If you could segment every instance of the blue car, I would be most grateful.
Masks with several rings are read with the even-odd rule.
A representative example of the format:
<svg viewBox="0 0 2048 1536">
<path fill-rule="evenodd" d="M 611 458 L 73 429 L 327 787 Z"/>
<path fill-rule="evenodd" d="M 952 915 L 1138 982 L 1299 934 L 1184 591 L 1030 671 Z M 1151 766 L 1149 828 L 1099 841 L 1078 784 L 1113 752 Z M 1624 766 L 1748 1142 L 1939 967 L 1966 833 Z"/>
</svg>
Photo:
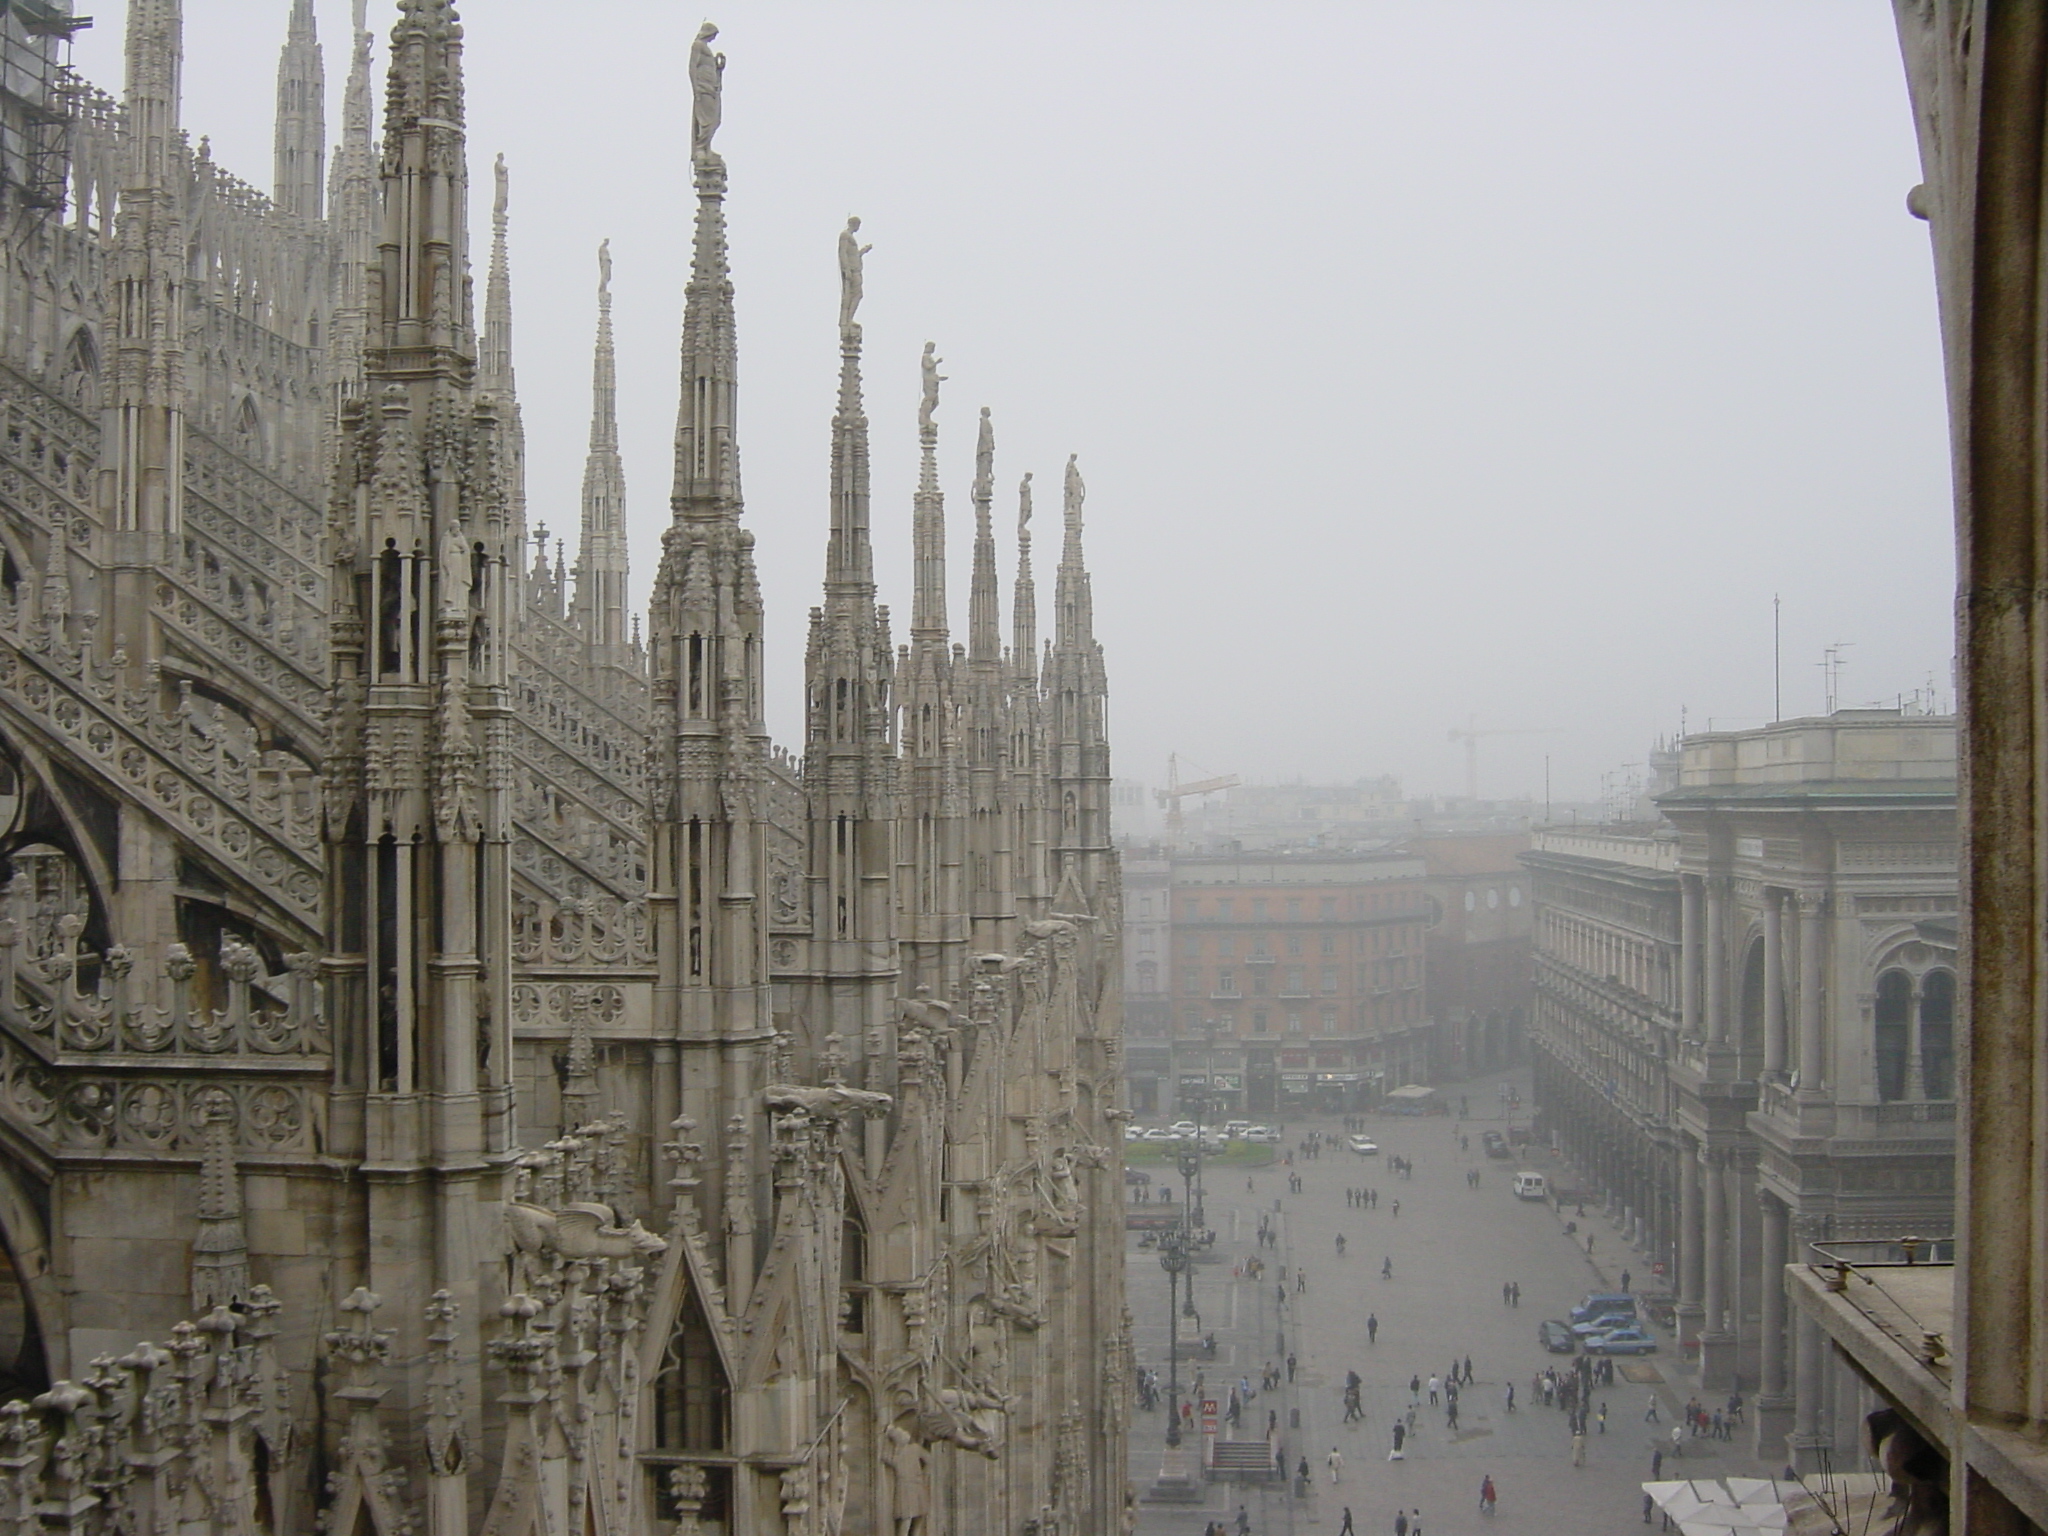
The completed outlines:
<svg viewBox="0 0 2048 1536">
<path fill-rule="evenodd" d="M 1582 1341 L 1585 1353 L 1609 1355 L 1654 1353 L 1658 1347 L 1654 1338 L 1639 1326 L 1631 1325 L 1587 1337 Z"/>
<path fill-rule="evenodd" d="M 1638 1320 L 1632 1312 L 1626 1313 L 1617 1312 L 1603 1315 L 1594 1319 L 1571 1325 L 1571 1331 L 1577 1337 L 1583 1339 L 1587 1337 L 1637 1325 Z"/>
</svg>

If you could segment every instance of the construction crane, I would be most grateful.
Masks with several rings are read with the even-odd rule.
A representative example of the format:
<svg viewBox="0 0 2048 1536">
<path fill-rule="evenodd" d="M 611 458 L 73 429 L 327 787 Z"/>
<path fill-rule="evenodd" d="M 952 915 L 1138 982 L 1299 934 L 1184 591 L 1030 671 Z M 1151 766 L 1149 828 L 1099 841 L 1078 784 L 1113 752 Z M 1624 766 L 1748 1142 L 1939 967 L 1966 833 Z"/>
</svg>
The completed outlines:
<svg viewBox="0 0 2048 1536">
<path fill-rule="evenodd" d="M 1177 753 L 1169 757 L 1168 787 L 1154 792 L 1157 802 L 1166 809 L 1166 830 L 1170 839 L 1178 839 L 1185 829 L 1181 802 L 1185 797 L 1210 793 L 1239 786 L 1243 782 L 1237 775 L 1223 775 L 1182 784 L 1179 779 Z"/>
<path fill-rule="evenodd" d="M 1464 742 L 1466 761 L 1466 798 L 1476 802 L 1478 798 L 1478 743 L 1481 737 L 1538 734 L 1550 734 L 1562 728 L 1494 729 L 1481 730 L 1476 727 L 1476 717 L 1468 716 L 1468 725 L 1463 728 L 1452 728 L 1447 736 L 1450 742 Z"/>
</svg>

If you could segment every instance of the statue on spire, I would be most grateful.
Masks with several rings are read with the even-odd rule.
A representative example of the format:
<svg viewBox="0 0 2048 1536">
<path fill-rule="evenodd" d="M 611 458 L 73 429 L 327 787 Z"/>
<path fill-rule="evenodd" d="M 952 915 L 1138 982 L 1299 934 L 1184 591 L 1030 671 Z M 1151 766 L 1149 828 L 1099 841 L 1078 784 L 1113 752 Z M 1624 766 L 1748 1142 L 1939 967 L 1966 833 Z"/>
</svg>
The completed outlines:
<svg viewBox="0 0 2048 1536">
<path fill-rule="evenodd" d="M 860 244 L 857 238 L 862 222 L 857 216 L 850 216 L 838 242 L 838 259 L 842 289 L 839 324 L 843 336 L 854 329 L 854 315 L 863 296 L 863 257 L 872 250 L 872 244 Z"/>
<path fill-rule="evenodd" d="M 993 463 L 994 443 L 990 407 L 982 406 L 980 413 L 976 458 L 976 470 L 973 495 L 979 500 L 991 497 L 993 489 Z"/>
<path fill-rule="evenodd" d="M 918 416 L 920 430 L 925 433 L 933 430 L 933 414 L 938 405 L 940 384 L 948 377 L 938 373 L 938 366 L 942 360 L 935 355 L 935 343 L 927 341 L 924 345 L 921 361 L 922 396 Z"/>
<path fill-rule="evenodd" d="M 612 276 L 612 260 L 609 247 L 610 243 L 607 238 L 601 241 L 598 253 L 598 262 L 600 270 L 600 298 L 604 303 L 609 301 Z"/>
<path fill-rule="evenodd" d="M 1078 469 L 1078 454 L 1071 454 L 1065 472 L 1064 509 L 1066 521 L 1070 528 L 1077 528 L 1080 524 L 1085 493 L 1085 485 Z"/>
<path fill-rule="evenodd" d="M 495 188 L 493 208 L 494 226 L 500 230 L 504 230 L 509 206 L 509 174 L 505 156 L 500 152 L 496 157 L 494 166 Z"/>
<path fill-rule="evenodd" d="M 712 51 L 710 44 L 720 34 L 716 25 L 707 21 L 701 27 L 691 47 L 688 63 L 688 74 L 692 92 L 692 160 L 701 161 L 712 157 L 711 141 L 722 120 L 722 73 L 726 63 L 725 54 Z"/>
<path fill-rule="evenodd" d="M 1019 488 L 1020 505 L 1019 510 L 1018 533 L 1020 542 L 1028 541 L 1029 536 L 1028 531 L 1032 516 L 1032 473 L 1028 471 L 1023 475 Z"/>
</svg>

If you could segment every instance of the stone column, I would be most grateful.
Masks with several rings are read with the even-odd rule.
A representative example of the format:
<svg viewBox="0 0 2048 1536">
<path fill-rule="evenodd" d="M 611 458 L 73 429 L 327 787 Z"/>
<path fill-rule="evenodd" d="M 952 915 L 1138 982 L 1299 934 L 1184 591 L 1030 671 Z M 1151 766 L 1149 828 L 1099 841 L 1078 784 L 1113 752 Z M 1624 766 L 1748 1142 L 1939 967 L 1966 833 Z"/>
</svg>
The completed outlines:
<svg viewBox="0 0 2048 1536">
<path fill-rule="evenodd" d="M 1792 1400 L 1787 1391 L 1786 1342 L 1787 1303 L 1784 1271 L 1787 1261 L 1789 1210 L 1780 1200 L 1761 1189 L 1758 1193 L 1762 1216 L 1761 1271 L 1761 1379 L 1755 1403 L 1755 1454 L 1774 1470 L 1784 1461 L 1787 1435 L 1792 1427 Z"/>
<path fill-rule="evenodd" d="M 1765 893 L 1763 913 L 1764 967 L 1764 1073 L 1773 1078 L 1785 1070 L 1787 1063 L 1784 998 L 1783 909 L 1784 891 L 1769 888 Z"/>
<path fill-rule="evenodd" d="M 1730 1299 L 1728 1283 L 1729 1213 L 1726 1196 L 1727 1153 L 1708 1148 L 1703 1155 L 1702 1177 L 1704 1186 L 1702 1321 L 1700 1340 L 1701 1387 L 1708 1391 L 1728 1391 L 1734 1379 L 1735 1335 L 1729 1326 Z"/>
<path fill-rule="evenodd" d="M 1829 1438 L 1823 1429 L 1824 1361 L 1825 1336 L 1817 1323 L 1802 1311 L 1795 1311 L 1793 1320 L 1794 1376 L 1793 1431 L 1788 1442 L 1788 1460 L 1800 1474 L 1818 1472 L 1828 1460 Z"/>
<path fill-rule="evenodd" d="M 1700 989 L 1701 905 L 1699 876 L 1680 875 L 1682 909 L 1680 962 L 1681 1004 L 1681 1034 L 1688 1038 L 1698 1038 L 1700 1034 Z"/>
<path fill-rule="evenodd" d="M 1725 878 L 1715 877 L 1708 881 L 1706 896 L 1705 936 L 1702 951 L 1704 986 L 1706 1039 L 1710 1045 L 1725 1046 L 1729 1038 L 1726 974 L 1724 961 L 1729 899 Z"/>
<path fill-rule="evenodd" d="M 1699 1166 L 1691 1141 L 1682 1136 L 1677 1161 L 1679 1201 L 1677 1304 L 1678 1331 L 1682 1345 L 1691 1343 L 1698 1335 L 1701 1321 L 1702 1217 L 1699 1184 Z"/>
<path fill-rule="evenodd" d="M 1802 1099 L 1820 1099 L 1823 1090 L 1824 1058 L 1823 998 L 1822 993 L 1825 897 L 1817 893 L 1805 893 L 1800 896 L 1799 980 L 1798 998 L 1799 1070 L 1799 1094 Z"/>
</svg>

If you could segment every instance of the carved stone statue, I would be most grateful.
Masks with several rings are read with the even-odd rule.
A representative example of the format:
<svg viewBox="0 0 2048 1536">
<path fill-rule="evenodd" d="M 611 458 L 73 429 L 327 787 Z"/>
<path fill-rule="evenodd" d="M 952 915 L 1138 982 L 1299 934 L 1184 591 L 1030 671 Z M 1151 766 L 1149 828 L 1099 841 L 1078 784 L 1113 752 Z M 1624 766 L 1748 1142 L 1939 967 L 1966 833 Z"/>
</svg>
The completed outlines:
<svg viewBox="0 0 2048 1536">
<path fill-rule="evenodd" d="M 598 254 L 600 270 L 600 292 L 608 294 L 611 285 L 613 268 L 609 238 L 601 241 Z"/>
<path fill-rule="evenodd" d="M 1065 470 L 1064 505 L 1065 516 L 1069 525 L 1079 527 L 1085 495 L 1085 485 L 1078 469 L 1078 454 L 1071 454 Z"/>
<path fill-rule="evenodd" d="M 913 997 L 899 1001 L 899 1021 L 906 1026 L 941 1031 L 952 1028 L 957 1011 L 950 1004 L 933 999 L 928 986 L 920 985 L 915 990 Z"/>
<path fill-rule="evenodd" d="M 850 216 L 838 242 L 838 259 L 842 291 L 839 323 L 842 334 L 854 325 L 854 315 L 863 296 L 863 257 L 872 250 L 872 244 L 860 244 L 857 238 L 862 223 L 857 216 Z"/>
<path fill-rule="evenodd" d="M 707 21 L 701 28 L 691 47 L 688 63 L 688 72 L 692 93 L 692 160 L 701 160 L 710 156 L 712 139 L 722 120 L 722 73 L 726 63 L 725 55 L 712 50 L 710 44 L 719 34 L 718 27 Z"/>
<path fill-rule="evenodd" d="M 980 412 L 976 456 L 976 470 L 973 493 L 977 499 L 986 499 L 993 494 L 993 463 L 994 443 L 990 408 L 984 405 Z"/>
<path fill-rule="evenodd" d="M 1028 536 L 1028 529 L 1032 516 L 1032 473 L 1027 471 L 1023 476 L 1019 488 L 1019 509 L 1018 532 L 1020 541 Z"/>
<path fill-rule="evenodd" d="M 899 1425 L 891 1425 L 885 1435 L 887 1445 L 882 1457 L 892 1473 L 894 1526 L 895 1536 L 923 1536 L 929 1512 L 928 1476 L 931 1457 L 929 1451 L 914 1439 Z"/>
<path fill-rule="evenodd" d="M 935 355 L 935 343 L 928 341 L 924 345 L 921 361 L 922 396 L 918 416 L 920 431 L 930 431 L 933 425 L 932 418 L 939 402 L 939 387 L 946 377 L 938 372 L 938 366 L 942 360 Z"/>
</svg>

